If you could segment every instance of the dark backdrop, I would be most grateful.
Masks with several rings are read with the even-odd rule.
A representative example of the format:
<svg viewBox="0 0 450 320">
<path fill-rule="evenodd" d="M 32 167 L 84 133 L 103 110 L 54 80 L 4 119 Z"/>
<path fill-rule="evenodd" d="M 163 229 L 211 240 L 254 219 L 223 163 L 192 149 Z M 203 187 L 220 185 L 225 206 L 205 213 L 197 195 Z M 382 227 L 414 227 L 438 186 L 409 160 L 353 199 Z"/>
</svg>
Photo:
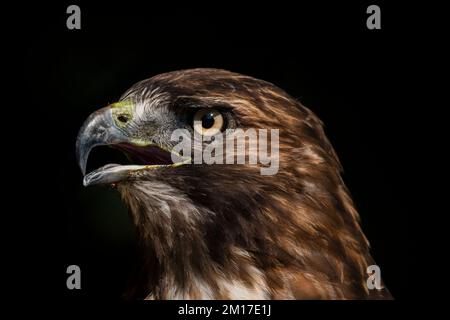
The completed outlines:
<svg viewBox="0 0 450 320">
<path fill-rule="evenodd" d="M 23 91 L 31 94 L 29 99 L 19 95 L 21 109 L 32 128 L 27 135 L 30 160 L 37 166 L 36 177 L 25 180 L 32 190 L 26 199 L 18 203 L 18 211 L 27 209 L 26 224 L 32 238 L 20 252 L 29 267 L 38 262 L 40 287 L 46 289 L 46 297 L 74 299 L 106 297 L 118 298 L 135 260 L 135 237 L 132 226 L 116 192 L 107 188 L 82 188 L 82 177 L 75 160 L 75 141 L 78 129 L 91 112 L 114 101 L 135 82 L 163 72 L 194 67 L 222 68 L 260 78 L 273 83 L 285 90 L 315 112 L 324 121 L 326 131 L 344 167 L 344 178 L 353 196 L 362 219 L 362 227 L 371 243 L 373 256 L 381 268 L 383 278 L 395 297 L 401 299 L 407 295 L 408 229 L 408 210 L 403 197 L 404 177 L 400 173 L 404 164 L 401 128 L 405 107 L 399 94 L 402 32 L 394 22 L 397 12 L 386 4 L 378 2 L 382 9 L 382 29 L 373 31 L 366 29 L 366 8 L 370 3 L 338 3 L 317 2 L 289 7 L 272 4 L 243 7 L 237 4 L 210 6 L 206 8 L 146 5 L 128 2 L 118 4 L 107 3 L 95 6 L 81 1 L 81 30 L 67 30 L 65 10 L 70 3 L 50 5 L 36 4 L 23 11 L 17 25 L 27 26 L 22 36 L 14 40 L 22 48 L 23 59 L 19 65 Z M 80 265 L 82 272 L 82 291 L 68 291 L 65 285 L 66 267 L 71 264 Z M 108 155 L 98 154 L 99 159 Z"/>
</svg>

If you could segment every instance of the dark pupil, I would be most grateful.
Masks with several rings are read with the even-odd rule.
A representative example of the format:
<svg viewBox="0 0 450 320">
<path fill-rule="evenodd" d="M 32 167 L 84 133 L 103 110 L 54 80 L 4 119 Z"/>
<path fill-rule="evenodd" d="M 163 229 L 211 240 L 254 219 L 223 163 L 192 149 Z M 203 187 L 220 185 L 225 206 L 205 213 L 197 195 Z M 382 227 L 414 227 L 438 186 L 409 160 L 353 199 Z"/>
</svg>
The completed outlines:
<svg viewBox="0 0 450 320">
<path fill-rule="evenodd" d="M 211 128 L 214 124 L 214 114 L 211 112 L 206 114 L 202 117 L 202 127 L 206 129 Z"/>
</svg>

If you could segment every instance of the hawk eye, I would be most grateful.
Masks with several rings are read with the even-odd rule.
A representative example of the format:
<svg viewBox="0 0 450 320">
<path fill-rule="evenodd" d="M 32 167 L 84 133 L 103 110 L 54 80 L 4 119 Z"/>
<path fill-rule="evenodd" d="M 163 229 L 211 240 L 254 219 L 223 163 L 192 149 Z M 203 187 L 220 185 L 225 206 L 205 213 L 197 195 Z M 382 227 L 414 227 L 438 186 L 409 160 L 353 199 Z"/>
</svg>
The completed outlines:
<svg viewBox="0 0 450 320">
<path fill-rule="evenodd" d="M 214 114 L 211 112 L 207 112 L 201 119 L 202 123 L 202 127 L 206 129 L 207 129 L 211 128 L 214 124 L 215 123 Z"/>
<path fill-rule="evenodd" d="M 210 136 L 215 135 L 223 129 L 224 121 L 223 117 L 219 111 L 212 109 L 203 109 L 196 112 L 193 119 L 193 124 L 195 131 L 203 135 Z"/>
</svg>

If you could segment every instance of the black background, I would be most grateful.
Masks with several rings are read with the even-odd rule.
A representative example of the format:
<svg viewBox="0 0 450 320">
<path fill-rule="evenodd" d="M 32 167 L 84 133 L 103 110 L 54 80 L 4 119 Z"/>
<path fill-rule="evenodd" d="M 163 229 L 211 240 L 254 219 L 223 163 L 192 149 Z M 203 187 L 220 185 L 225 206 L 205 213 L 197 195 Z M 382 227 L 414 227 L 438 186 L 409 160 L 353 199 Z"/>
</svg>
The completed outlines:
<svg viewBox="0 0 450 320">
<path fill-rule="evenodd" d="M 20 130 L 27 139 L 26 163 L 34 163 L 33 177 L 22 178 L 14 189 L 22 196 L 23 183 L 27 186 L 27 196 L 16 202 L 22 226 L 29 234 L 26 243 L 17 251 L 26 270 L 36 270 L 38 286 L 46 298 L 76 301 L 93 298 L 119 298 L 135 258 L 135 237 L 132 226 L 116 192 L 107 188 L 83 188 L 81 174 L 75 160 L 75 141 L 78 130 L 88 115 L 95 110 L 117 100 L 122 93 L 137 81 L 168 71 L 198 67 L 222 68 L 260 78 L 273 83 L 285 90 L 315 112 L 325 122 L 325 129 L 344 167 L 344 179 L 351 192 L 361 216 L 363 230 L 371 243 L 373 256 L 380 267 L 386 284 L 396 299 L 408 297 L 408 207 L 404 191 L 404 156 L 405 140 L 402 131 L 406 107 L 399 93 L 404 55 L 401 51 L 406 31 L 396 22 L 400 11 L 382 2 L 376 2 L 382 9 L 382 30 L 366 29 L 366 9 L 372 2 L 347 3 L 319 2 L 289 6 L 278 4 L 218 4 L 200 7 L 171 4 L 164 7 L 155 3 L 141 4 L 127 1 L 120 4 L 104 3 L 95 6 L 86 2 L 74 2 L 81 6 L 81 30 L 67 30 L 66 25 L 68 2 L 52 5 L 37 4 L 27 7 L 13 26 L 20 27 L 21 35 L 13 39 L 14 45 L 21 48 L 21 62 L 18 66 L 21 87 L 30 97 L 20 94 L 15 97 L 26 117 Z M 71 264 L 80 265 L 82 272 L 82 290 L 69 291 L 66 287 L 66 267 Z M 97 154 L 98 161 L 103 161 L 109 154 Z"/>
</svg>

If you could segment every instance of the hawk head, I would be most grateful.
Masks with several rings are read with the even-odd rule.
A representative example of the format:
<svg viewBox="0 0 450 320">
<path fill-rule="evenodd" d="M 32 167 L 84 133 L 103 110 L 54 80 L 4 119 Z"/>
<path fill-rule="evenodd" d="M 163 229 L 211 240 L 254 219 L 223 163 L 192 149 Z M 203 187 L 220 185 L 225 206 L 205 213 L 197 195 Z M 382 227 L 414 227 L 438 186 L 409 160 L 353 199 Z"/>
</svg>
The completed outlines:
<svg viewBox="0 0 450 320">
<path fill-rule="evenodd" d="M 282 90 L 267 82 L 227 71 L 214 69 L 194 69 L 165 73 L 137 83 L 122 95 L 119 101 L 93 113 L 82 126 L 77 141 L 77 158 L 84 175 L 90 149 L 105 144 L 123 151 L 130 158 L 131 164 L 108 164 L 84 176 L 84 185 L 111 184 L 116 186 L 129 210 L 137 229 L 141 246 L 141 260 L 128 294 L 133 297 L 164 298 L 363 298 L 374 296 L 366 287 L 366 267 L 372 263 L 367 242 L 358 224 L 358 215 L 340 175 L 341 168 L 338 159 L 323 130 L 321 121 L 309 110 Z M 225 136 L 230 129 L 278 129 L 276 174 L 261 174 L 261 169 L 271 164 L 265 163 L 197 163 L 192 160 L 198 149 L 207 149 L 214 137 Z M 175 149 L 179 142 L 173 139 L 173 133 L 178 130 L 195 138 L 189 157 Z M 260 155 L 262 144 L 245 147 L 245 158 Z M 224 156 L 226 152 L 216 151 L 216 156 Z"/>
</svg>

